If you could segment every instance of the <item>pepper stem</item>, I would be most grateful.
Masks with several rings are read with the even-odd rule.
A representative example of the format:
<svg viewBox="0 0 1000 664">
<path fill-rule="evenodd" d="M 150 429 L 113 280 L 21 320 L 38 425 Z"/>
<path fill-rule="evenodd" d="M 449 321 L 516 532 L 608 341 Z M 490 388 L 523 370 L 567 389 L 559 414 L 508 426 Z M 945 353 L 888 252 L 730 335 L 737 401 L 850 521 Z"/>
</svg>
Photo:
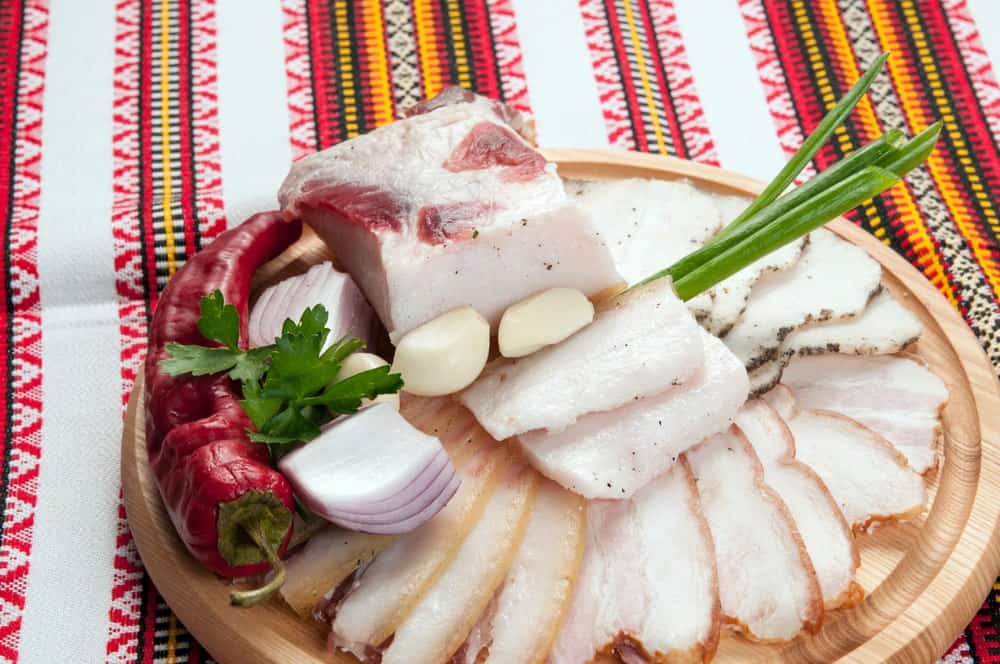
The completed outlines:
<svg viewBox="0 0 1000 664">
<path fill-rule="evenodd" d="M 274 547 L 270 544 L 266 535 L 259 524 L 250 528 L 242 526 L 243 531 L 257 544 L 274 571 L 274 577 L 263 586 L 250 590 L 232 592 L 230 596 L 231 604 L 235 606 L 250 607 L 269 597 L 282 586 L 286 578 L 286 569 L 284 564 Z"/>
</svg>

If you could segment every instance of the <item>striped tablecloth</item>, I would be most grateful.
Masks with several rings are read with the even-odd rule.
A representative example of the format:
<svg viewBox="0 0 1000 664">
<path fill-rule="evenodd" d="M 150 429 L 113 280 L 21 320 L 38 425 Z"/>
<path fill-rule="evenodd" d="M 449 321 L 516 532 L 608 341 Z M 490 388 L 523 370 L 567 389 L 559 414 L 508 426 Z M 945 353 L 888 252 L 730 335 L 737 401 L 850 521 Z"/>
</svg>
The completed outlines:
<svg viewBox="0 0 1000 664">
<path fill-rule="evenodd" d="M 4 238 L 0 351 L 4 438 L 0 452 L 0 660 L 7 662 L 199 662 L 209 658 L 176 620 L 142 570 L 119 502 L 118 439 L 125 400 L 144 354 L 146 326 L 160 290 L 185 258 L 252 211 L 275 206 L 274 193 L 291 160 L 390 121 L 398 110 L 454 81 L 534 113 L 544 146 L 601 146 L 675 154 L 768 179 L 840 94 L 881 50 L 894 53 L 887 71 L 816 163 L 823 167 L 891 126 L 914 132 L 940 117 L 946 126 L 929 164 L 889 194 L 856 211 L 851 218 L 915 264 L 964 316 L 1000 367 L 998 221 L 1000 93 L 990 56 L 1000 59 L 1000 2 L 992 0 L 482 0 L 0 0 L 0 219 Z M 996 591 L 944 657 L 947 662 L 1000 662 Z"/>
</svg>

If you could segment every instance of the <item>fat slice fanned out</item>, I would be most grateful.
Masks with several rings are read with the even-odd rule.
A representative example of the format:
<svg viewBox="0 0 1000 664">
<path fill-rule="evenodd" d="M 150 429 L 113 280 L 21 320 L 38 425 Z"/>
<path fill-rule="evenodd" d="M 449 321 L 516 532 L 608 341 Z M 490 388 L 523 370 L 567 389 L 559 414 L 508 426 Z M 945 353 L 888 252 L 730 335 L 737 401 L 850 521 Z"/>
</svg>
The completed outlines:
<svg viewBox="0 0 1000 664">
<path fill-rule="evenodd" d="M 806 325 L 795 330 L 783 340 L 776 358 L 765 363 L 751 372 L 751 394 L 756 395 L 762 394 L 778 383 L 785 367 L 793 357 L 831 353 L 862 355 L 884 355 L 900 352 L 918 339 L 922 332 L 922 324 L 912 312 L 897 301 L 889 291 L 883 288 L 871 300 L 861 314 L 841 320 L 822 321 Z M 917 460 L 916 467 L 924 462 Z"/>
<path fill-rule="evenodd" d="M 699 328 L 675 293 L 669 280 L 663 278 L 619 299 L 608 308 L 598 313 L 593 323 L 563 342 L 517 360 L 499 361 L 488 367 L 476 382 L 457 397 L 497 441 L 537 429 L 561 430 L 590 413 L 608 411 L 646 396 L 658 394 L 673 386 L 686 383 L 696 375 L 702 363 L 702 345 Z"/>
<path fill-rule="evenodd" d="M 747 306 L 753 287 L 763 276 L 788 269 L 798 261 L 807 243 L 807 236 L 796 240 L 759 259 L 721 282 L 708 291 L 711 301 L 711 306 L 699 320 L 706 329 L 716 336 L 723 336 L 729 332 L 743 314 Z M 745 199 L 737 199 L 743 202 L 737 213 L 750 203 Z M 733 217 L 727 217 L 727 222 Z"/>
<path fill-rule="evenodd" d="M 862 314 L 843 320 L 822 322 L 802 327 L 790 334 L 782 344 L 783 353 L 791 355 L 809 355 L 827 353 L 835 353 L 861 355 L 885 355 L 899 352 L 918 339 L 922 332 L 922 323 L 911 311 L 897 301 L 889 291 L 883 288 L 868 304 Z"/>
<path fill-rule="evenodd" d="M 534 431 L 519 436 L 520 446 L 537 470 L 571 490 L 589 498 L 628 498 L 669 468 L 680 453 L 712 434 L 727 428 L 746 399 L 748 386 L 745 369 L 720 340 L 699 329 L 698 333 L 702 341 L 704 361 L 699 372 L 686 383 L 652 396 L 632 401 L 614 411 L 592 413 L 581 418 L 574 424 L 559 432 Z"/>
<path fill-rule="evenodd" d="M 724 619 L 735 624 L 751 638 L 769 641 L 781 641 L 791 639 L 803 630 L 816 630 L 823 618 L 823 601 L 816 574 L 788 508 L 764 479 L 764 469 L 745 437 L 736 428 L 711 437 L 685 454 L 695 479 L 702 506 L 712 534 L 718 567 L 721 604 Z"/>
<path fill-rule="evenodd" d="M 335 253 L 369 300 L 394 341 L 412 328 L 458 306 L 471 305 L 494 324 L 507 306 L 551 286 L 574 287 L 591 296 L 622 283 L 606 247 L 596 234 L 589 216 L 568 198 L 553 165 L 511 127 L 516 124 L 503 106 L 480 97 L 459 95 L 440 105 L 429 99 L 420 112 L 296 161 L 278 193 L 284 213 L 303 218 Z"/>
<path fill-rule="evenodd" d="M 882 436 L 846 416 L 830 411 L 802 409 L 796 403 L 791 391 L 781 384 L 764 397 L 785 421 L 795 438 L 796 458 L 811 467 L 826 484 L 849 524 L 856 530 L 863 530 L 872 524 L 907 519 L 920 513 L 925 506 L 926 494 L 923 478 L 906 463 L 905 457 Z"/>
<path fill-rule="evenodd" d="M 505 579 L 492 603 L 483 614 L 467 640 L 460 661 L 466 664 L 541 664 L 546 658 L 568 608 L 581 563 L 586 534 L 585 504 L 582 498 L 547 480 L 541 480 L 524 536 Z"/>
<path fill-rule="evenodd" d="M 794 438 L 783 420 L 765 401 L 756 399 L 747 402 L 737 415 L 736 424 L 756 453 L 764 470 L 764 480 L 778 495 L 789 509 L 816 573 L 826 609 L 857 603 L 861 598 L 863 590 L 854 580 L 856 570 L 860 563 L 859 551 L 850 527 L 826 486 L 814 471 L 796 458 Z"/>
<path fill-rule="evenodd" d="M 454 497 L 438 514 L 420 528 L 397 539 L 374 559 L 338 606 L 332 626 L 331 643 L 337 647 L 349 651 L 363 660 L 373 652 L 377 652 L 413 610 L 457 553 L 461 545 L 480 517 L 510 459 L 509 450 L 501 446 L 478 450 L 472 459 L 457 472 L 463 483 Z"/>
<path fill-rule="evenodd" d="M 568 195 L 590 213 L 596 229 L 609 249 L 619 272 L 629 284 L 634 284 L 669 265 L 685 255 L 699 248 L 722 227 L 723 220 L 720 210 L 720 200 L 728 198 L 699 189 L 689 182 L 633 178 L 601 181 L 566 180 L 565 184 Z"/>
<path fill-rule="evenodd" d="M 755 284 L 742 317 L 724 337 L 725 342 L 750 371 L 777 357 L 781 343 L 795 329 L 809 322 L 824 320 L 838 320 L 859 314 L 879 287 L 881 267 L 861 249 L 841 239 L 826 229 L 818 229 L 812 233 L 799 261 L 788 269 L 767 274 Z"/>
<path fill-rule="evenodd" d="M 485 507 L 480 518 L 463 542 L 454 558 L 395 632 L 391 644 L 382 652 L 381 664 L 431 664 L 448 661 L 465 640 L 478 618 L 486 608 L 503 579 L 521 541 L 534 498 L 539 476 L 525 464 L 514 462 L 504 471 L 504 476 Z"/>
<path fill-rule="evenodd" d="M 619 652 L 628 661 L 681 662 L 708 661 L 716 649 L 719 627 L 718 581 L 712 543 L 688 468 L 680 462 L 629 501 L 590 501 L 587 516 L 587 542 L 579 575 L 567 615 L 547 661 L 553 664 L 578 664 L 591 661 L 597 653 Z"/>
<path fill-rule="evenodd" d="M 909 358 L 893 356 L 863 357 L 836 354 L 824 356 L 795 358 L 784 372 L 783 382 L 792 392 L 801 408 L 822 408 L 846 415 L 882 435 L 900 451 L 916 471 L 924 474 L 936 466 L 941 412 L 948 398 L 948 390 L 944 382 L 919 362 Z"/>
</svg>

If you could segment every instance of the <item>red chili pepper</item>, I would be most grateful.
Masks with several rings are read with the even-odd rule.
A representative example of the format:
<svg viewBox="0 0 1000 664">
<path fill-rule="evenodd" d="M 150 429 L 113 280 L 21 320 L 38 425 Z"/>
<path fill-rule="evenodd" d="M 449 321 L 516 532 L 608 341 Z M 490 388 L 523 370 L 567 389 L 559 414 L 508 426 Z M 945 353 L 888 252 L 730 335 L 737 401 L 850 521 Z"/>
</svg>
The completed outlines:
<svg viewBox="0 0 1000 664">
<path fill-rule="evenodd" d="M 197 328 L 201 299 L 218 288 L 239 313 L 241 347 L 247 346 L 247 313 L 251 278 L 258 267 L 293 243 L 301 232 L 301 222 L 284 220 L 280 213 L 261 213 L 219 236 L 213 243 L 190 259 L 172 278 L 161 295 L 150 325 L 149 346 L 145 369 L 146 442 L 148 455 L 163 499 L 176 530 L 190 552 L 205 566 L 225 577 L 249 576 L 275 568 L 276 578 L 258 590 L 232 594 L 234 603 L 249 605 L 269 595 L 284 580 L 281 560 L 292 534 L 293 494 L 287 479 L 271 466 L 266 448 L 250 441 L 245 431 L 252 425 L 239 403 L 239 388 L 228 376 L 168 376 L 158 365 L 166 356 L 166 343 L 217 345 L 203 337 Z"/>
</svg>

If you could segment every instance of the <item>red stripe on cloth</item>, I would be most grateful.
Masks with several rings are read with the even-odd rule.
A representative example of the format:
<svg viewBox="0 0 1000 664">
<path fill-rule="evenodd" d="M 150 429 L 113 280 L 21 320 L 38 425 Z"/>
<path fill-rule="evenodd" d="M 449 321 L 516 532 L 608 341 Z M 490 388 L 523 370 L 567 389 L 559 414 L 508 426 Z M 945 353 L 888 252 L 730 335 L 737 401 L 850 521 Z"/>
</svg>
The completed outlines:
<svg viewBox="0 0 1000 664">
<path fill-rule="evenodd" d="M 487 4 L 496 66 L 499 72 L 502 97 L 507 104 L 520 111 L 530 113 L 531 109 L 526 79 L 523 67 L 523 54 L 518 37 L 514 10 L 510 0 L 486 0 Z"/>
<path fill-rule="evenodd" d="M 165 9 L 170 28 L 161 25 L 163 4 L 155 0 L 119 0 L 116 6 L 116 52 L 113 89 L 113 152 L 114 156 L 112 224 L 121 342 L 122 398 L 125 403 L 145 356 L 147 324 L 156 302 L 158 288 L 167 282 L 171 260 L 178 269 L 183 261 L 225 228 L 222 199 L 221 166 L 217 124 L 215 0 L 171 1 Z M 157 620 L 168 610 L 144 571 L 128 527 L 123 506 L 119 503 L 106 660 L 114 662 L 157 661 L 166 655 L 169 641 L 176 652 L 197 653 L 199 648 L 180 626 L 171 640 L 156 634 L 162 629 Z M 176 111 L 167 112 L 164 126 L 161 93 L 163 36 L 167 35 L 167 93 Z M 167 255 L 167 210 L 172 217 L 173 256 Z M 165 201 L 166 171 L 170 168 L 171 198 Z"/>
<path fill-rule="evenodd" d="M 978 28 L 970 13 L 966 0 L 943 0 L 942 4 L 954 38 L 958 46 L 964 65 L 964 70 L 971 80 L 974 90 L 985 113 L 987 123 L 992 133 L 994 142 L 1000 142 L 1000 87 L 988 53 L 982 42 Z"/>
<path fill-rule="evenodd" d="M 494 98 L 503 98 L 503 94 L 494 46 L 491 39 L 490 12 L 486 0 L 479 0 L 475 2 L 467 2 L 462 5 L 468 27 L 467 40 L 469 44 L 469 52 L 472 62 L 477 91 L 481 94 Z"/>
<path fill-rule="evenodd" d="M 713 165 L 720 165 L 706 117 L 697 92 L 672 0 L 648 0 L 660 59 L 665 77 L 664 89 L 673 107 L 675 123 L 679 130 L 688 158 Z"/>
<path fill-rule="evenodd" d="M 32 544 L 41 444 L 42 399 L 41 321 L 37 261 L 37 238 L 40 183 L 42 108 L 47 47 L 48 5 L 41 0 L 20 0 L 0 4 L 0 222 L 3 232 L 1 296 L 5 305 L 0 316 L 0 356 L 4 363 L 2 377 L 4 393 L 0 403 L 4 439 L 0 442 L 0 638 L 0 660 L 17 661 L 19 654 L 19 643 Z"/>
<path fill-rule="evenodd" d="M 643 151 L 666 153 L 714 164 L 718 162 L 710 132 L 693 80 L 672 0 L 580 0 L 580 10 L 600 103 L 610 142 L 613 146 Z"/>
<path fill-rule="evenodd" d="M 316 112 L 313 96 L 312 67 L 311 63 L 309 18 L 305 0 L 282 0 L 282 11 L 284 19 L 283 31 L 285 46 L 285 66 L 288 83 L 288 105 L 292 154 L 293 161 L 316 151 L 318 145 L 315 116 Z"/>
<path fill-rule="evenodd" d="M 179 133 L 180 196 L 180 208 L 183 214 L 186 255 L 191 256 L 196 252 L 199 243 L 197 221 L 194 210 L 194 198 L 195 194 L 193 144 L 191 128 L 192 122 L 192 85 L 190 72 L 191 28 L 190 3 L 182 2 L 177 5 L 179 29 L 177 31 L 178 74 L 176 84 L 173 88 L 178 101 L 178 126 L 182 129 Z"/>
<path fill-rule="evenodd" d="M 762 4 L 756 0 L 740 0 L 740 7 L 744 20 L 749 46 L 755 60 L 768 107 L 776 126 L 779 143 L 786 154 L 793 154 L 804 141 L 804 137 L 795 107 L 777 55 L 777 48 Z M 816 173 L 811 164 L 806 167 L 801 177 L 806 179 Z"/>
</svg>

